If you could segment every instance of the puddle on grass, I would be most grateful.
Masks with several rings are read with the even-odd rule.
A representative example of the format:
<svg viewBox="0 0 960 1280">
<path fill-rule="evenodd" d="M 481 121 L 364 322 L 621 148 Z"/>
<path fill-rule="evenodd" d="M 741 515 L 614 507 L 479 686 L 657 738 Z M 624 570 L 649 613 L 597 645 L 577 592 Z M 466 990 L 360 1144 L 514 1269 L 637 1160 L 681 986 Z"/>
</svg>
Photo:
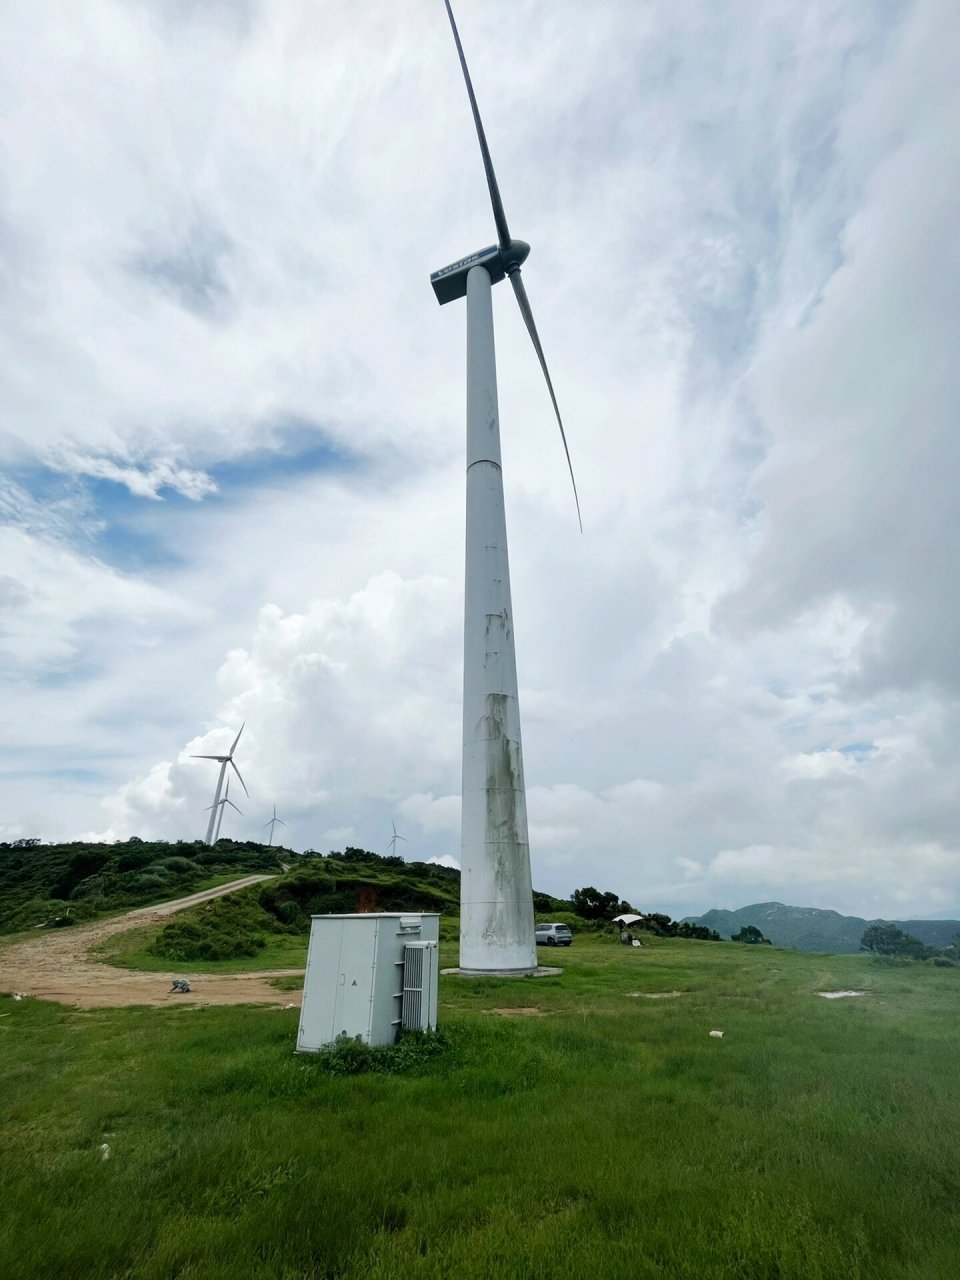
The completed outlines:
<svg viewBox="0 0 960 1280">
<path fill-rule="evenodd" d="M 862 996 L 867 992 L 860 990 L 839 990 L 837 991 L 820 991 L 816 993 L 823 998 L 830 999 L 835 999 Z"/>
<path fill-rule="evenodd" d="M 679 991 L 669 991 L 667 992 L 638 992 L 626 993 L 631 998 L 639 998 L 655 1000 L 656 999 L 670 999 L 680 997 L 686 993 Z"/>
<path fill-rule="evenodd" d="M 488 1012 L 505 1017 L 544 1017 L 549 1015 L 537 1007 L 510 1007 L 508 1008 L 492 1008 Z"/>
</svg>

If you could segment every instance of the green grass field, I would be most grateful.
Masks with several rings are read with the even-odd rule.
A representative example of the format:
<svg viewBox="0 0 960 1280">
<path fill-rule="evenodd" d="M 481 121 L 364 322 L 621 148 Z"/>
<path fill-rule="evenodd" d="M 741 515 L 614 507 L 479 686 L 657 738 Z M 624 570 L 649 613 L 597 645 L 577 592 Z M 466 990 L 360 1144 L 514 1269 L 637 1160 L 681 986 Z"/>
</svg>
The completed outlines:
<svg viewBox="0 0 960 1280">
<path fill-rule="evenodd" d="M 731 945 L 666 941 L 631 950 L 603 940 L 579 941 L 558 957 L 563 977 L 532 981 L 442 979 L 440 1012 L 450 1051 L 406 1075 L 334 1076 L 293 1052 L 297 1011 L 257 1007 L 74 1011 L 33 1000 L 0 999 L 0 1275 L 26 1280 L 56 1276 L 126 1280 L 499 1277 L 517 1279 L 614 1275 L 736 1280 L 953 1280 L 960 1255 L 960 1059 L 957 1024 L 960 971 L 921 967 L 881 968 L 858 956 L 826 957 Z M 866 988 L 860 999 L 826 1001 L 816 989 Z M 506 1018 L 490 1010 L 536 1006 L 543 1016 Z M 673 992 L 678 998 L 647 1000 L 630 993 Z"/>
</svg>

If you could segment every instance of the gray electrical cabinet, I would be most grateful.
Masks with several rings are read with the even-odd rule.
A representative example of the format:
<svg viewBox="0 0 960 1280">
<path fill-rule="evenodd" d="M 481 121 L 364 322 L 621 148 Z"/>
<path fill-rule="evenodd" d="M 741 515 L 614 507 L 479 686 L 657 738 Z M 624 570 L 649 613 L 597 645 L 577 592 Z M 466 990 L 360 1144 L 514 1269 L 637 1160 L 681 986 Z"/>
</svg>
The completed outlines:
<svg viewBox="0 0 960 1280">
<path fill-rule="evenodd" d="M 297 1048 L 301 1052 L 316 1052 L 346 1035 L 372 1045 L 393 1044 L 401 1027 L 413 1025 L 412 1014 L 422 1028 L 436 1025 L 437 948 L 439 936 L 439 914 L 430 913 L 369 913 L 337 915 L 312 916 Z M 420 999 L 414 998 L 413 986 L 423 987 L 424 976 L 428 983 Z M 425 965 L 423 951 L 431 953 Z"/>
</svg>

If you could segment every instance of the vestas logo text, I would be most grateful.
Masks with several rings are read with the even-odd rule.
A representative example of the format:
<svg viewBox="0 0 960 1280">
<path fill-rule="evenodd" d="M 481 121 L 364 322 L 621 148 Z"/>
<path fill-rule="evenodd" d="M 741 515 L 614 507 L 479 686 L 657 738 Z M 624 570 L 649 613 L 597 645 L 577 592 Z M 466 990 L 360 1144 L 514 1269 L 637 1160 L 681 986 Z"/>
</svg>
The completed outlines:
<svg viewBox="0 0 960 1280">
<path fill-rule="evenodd" d="M 497 251 L 496 245 L 484 250 L 479 251 L 432 274 L 431 279 L 438 280 L 469 266 L 491 255 L 495 255 Z"/>
</svg>

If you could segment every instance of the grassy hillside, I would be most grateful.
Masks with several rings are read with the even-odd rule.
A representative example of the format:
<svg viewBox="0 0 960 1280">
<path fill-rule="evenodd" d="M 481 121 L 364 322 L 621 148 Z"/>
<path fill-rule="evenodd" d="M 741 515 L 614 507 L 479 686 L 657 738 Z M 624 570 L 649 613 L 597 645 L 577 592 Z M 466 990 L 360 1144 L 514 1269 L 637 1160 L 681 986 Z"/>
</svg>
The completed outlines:
<svg viewBox="0 0 960 1280">
<path fill-rule="evenodd" d="M 291 851 L 223 839 L 211 848 L 201 842 L 150 842 L 135 839 L 111 844 L 71 843 L 56 844 L 0 843 L 0 934 L 56 921 L 61 924 L 79 923 L 102 914 L 186 895 L 226 878 L 257 872 L 273 872 L 279 869 L 279 858 L 295 858 Z"/>
<path fill-rule="evenodd" d="M 185 911 L 158 930 L 156 926 L 110 940 L 101 953 L 102 957 L 125 967 L 159 970 L 175 963 L 210 969 L 224 963 L 233 970 L 267 967 L 289 967 L 304 963 L 311 914 L 365 911 L 428 911 L 441 913 L 441 937 L 454 939 L 458 932 L 460 875 L 456 870 L 431 864 L 409 863 L 351 848 L 344 853 L 300 858 L 294 869 L 266 883 Z M 570 913 L 552 909 L 550 918 L 565 920 L 579 934 L 598 927 Z"/>
<path fill-rule="evenodd" d="M 687 918 L 690 922 L 710 927 L 727 939 L 746 925 L 754 925 L 777 946 L 795 948 L 802 951 L 840 954 L 857 952 L 863 932 L 870 924 L 893 923 L 928 946 L 949 947 L 960 932 L 960 920 L 911 920 L 888 922 L 843 915 L 833 910 L 789 906 L 775 901 L 747 906 L 734 911 L 713 909 L 700 916 Z"/>
<path fill-rule="evenodd" d="M 0 1273 L 26 1280 L 82 1275 L 85 1280 L 448 1280 L 530 1280 L 620 1274 L 655 1280 L 953 1280 L 960 1249 L 956 1152 L 960 1143 L 960 1074 L 955 1015 L 960 972 L 923 967 L 889 968 L 865 956 L 815 957 L 772 949 L 653 939 L 641 950 L 587 937 L 562 957 L 563 976 L 539 981 L 441 979 L 441 1027 L 449 1046 L 441 1056 L 409 1061 L 403 1075 L 336 1076 L 294 1053 L 297 1010 L 190 1007 L 79 1012 L 36 1001 L 0 999 Z M 867 989 L 860 999 L 826 1001 L 814 993 L 822 988 Z M 533 1015 L 504 1017 L 509 1008 L 536 1009 Z"/>
<path fill-rule="evenodd" d="M 309 913 L 385 910 L 455 910 L 459 895 L 459 872 L 452 868 L 380 855 L 355 848 L 323 855 L 310 851 L 301 855 L 281 847 L 221 839 L 213 848 L 199 842 L 149 842 L 136 839 L 110 844 L 72 843 L 45 845 L 35 842 L 0 843 L 0 934 L 44 924 L 68 925 L 92 919 L 97 916 L 186 895 L 229 878 L 255 872 L 279 872 L 282 862 L 296 869 L 261 901 L 274 923 L 261 918 L 263 927 L 294 923 L 306 930 Z M 570 903 L 535 892 L 535 905 L 543 912 L 569 911 Z"/>
<path fill-rule="evenodd" d="M 459 875 L 444 867 L 388 861 L 357 849 L 343 854 L 309 858 L 289 872 L 269 882 L 182 912 L 160 929 L 141 930 L 134 936 L 114 938 L 104 952 L 104 957 L 125 967 L 161 969 L 173 962 L 209 967 L 219 962 L 231 962 L 230 968 L 285 967 L 304 963 L 311 914 L 319 913 L 405 910 L 442 912 L 451 921 L 458 911 Z"/>
</svg>

